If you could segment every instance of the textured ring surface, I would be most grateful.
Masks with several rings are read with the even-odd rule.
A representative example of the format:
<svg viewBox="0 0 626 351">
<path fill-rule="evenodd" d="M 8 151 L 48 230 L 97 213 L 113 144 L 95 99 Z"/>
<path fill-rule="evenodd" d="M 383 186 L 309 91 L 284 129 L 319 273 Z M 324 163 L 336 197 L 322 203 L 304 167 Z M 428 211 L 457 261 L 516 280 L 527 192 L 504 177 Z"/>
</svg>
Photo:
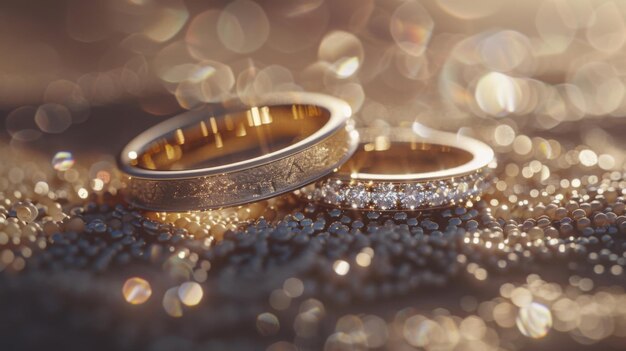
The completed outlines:
<svg viewBox="0 0 626 351">
<path fill-rule="evenodd" d="M 172 118 L 145 131 L 128 144 L 120 155 L 120 168 L 130 176 L 126 194 L 130 203 L 141 208 L 160 211 L 179 211 L 213 209 L 245 204 L 272 197 L 303 187 L 334 171 L 350 157 L 358 144 L 358 135 L 349 122 L 351 111 L 345 102 L 325 95 L 304 93 L 285 93 L 278 95 L 268 95 L 256 100 L 254 106 L 238 102 L 229 102 L 220 107 L 189 112 Z M 185 143 L 193 145 L 206 142 L 190 136 L 194 131 L 188 132 L 185 127 L 201 125 L 201 137 L 212 143 L 214 153 L 228 148 L 239 149 L 251 147 L 250 140 L 239 140 L 247 135 L 263 140 L 279 139 L 286 135 L 295 140 L 277 149 L 266 150 L 269 145 L 253 145 L 255 157 L 219 163 L 223 160 L 216 156 L 217 162 L 210 162 L 210 167 L 190 168 L 185 162 L 185 152 L 203 155 L 195 150 L 185 151 Z M 304 124 L 306 115 L 328 114 L 310 128 L 316 128 L 310 135 L 292 136 L 289 123 L 296 125 Z M 235 114 L 243 114 L 241 125 L 234 119 L 232 130 L 221 132 L 223 117 Z M 287 115 L 297 121 L 286 121 Z M 276 118 L 282 113 L 283 123 Z M 177 162 L 167 160 L 171 155 Z M 165 158 L 167 162 L 157 161 Z M 172 138 L 163 137 L 172 134 Z M 214 147 L 217 142 L 219 150 Z"/>
</svg>

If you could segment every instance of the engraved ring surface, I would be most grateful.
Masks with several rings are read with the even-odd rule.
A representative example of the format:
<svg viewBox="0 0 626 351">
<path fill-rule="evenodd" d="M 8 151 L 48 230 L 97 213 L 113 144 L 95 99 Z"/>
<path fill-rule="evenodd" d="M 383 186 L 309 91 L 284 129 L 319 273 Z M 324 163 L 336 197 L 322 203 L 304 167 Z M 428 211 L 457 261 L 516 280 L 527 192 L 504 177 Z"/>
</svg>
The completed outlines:
<svg viewBox="0 0 626 351">
<path fill-rule="evenodd" d="M 310 93 L 282 93 L 263 96 L 250 103 L 234 100 L 184 113 L 156 125 L 137 136 L 123 150 L 119 158 L 120 167 L 130 178 L 126 189 L 128 201 L 137 207 L 159 211 L 182 211 L 221 208 L 249 203 L 272 197 L 303 187 L 334 171 L 350 157 L 358 145 L 358 133 L 353 130 L 350 120 L 351 110 L 347 103 L 329 96 Z"/>
<path fill-rule="evenodd" d="M 386 130 L 368 129 L 359 130 L 360 138 L 360 146 L 353 156 L 336 173 L 317 183 L 315 188 L 308 196 L 311 200 L 343 208 L 390 211 L 401 210 L 424 210 L 445 207 L 463 203 L 479 196 L 488 185 L 489 165 L 494 159 L 494 151 L 487 145 L 472 138 L 451 133 L 432 130 L 416 123 L 410 128 L 390 128 Z"/>
</svg>

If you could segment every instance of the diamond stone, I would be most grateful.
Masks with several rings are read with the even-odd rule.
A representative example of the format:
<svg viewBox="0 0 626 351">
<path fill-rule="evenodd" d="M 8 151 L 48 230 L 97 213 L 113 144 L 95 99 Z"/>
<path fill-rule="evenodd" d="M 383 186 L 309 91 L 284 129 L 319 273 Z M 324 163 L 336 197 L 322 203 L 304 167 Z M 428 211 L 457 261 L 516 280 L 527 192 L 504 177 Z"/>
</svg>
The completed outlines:
<svg viewBox="0 0 626 351">
<path fill-rule="evenodd" d="M 457 204 L 463 201 L 463 199 L 467 198 L 469 194 L 469 184 L 465 181 L 460 181 L 460 182 L 453 184 L 448 192 L 448 200 L 453 203 Z"/>
<path fill-rule="evenodd" d="M 423 205 L 425 201 L 425 193 L 424 188 L 422 184 L 405 184 L 402 189 L 402 193 L 400 196 L 400 201 L 403 207 L 407 209 L 414 209 L 419 207 Z"/>
<path fill-rule="evenodd" d="M 437 182 L 431 184 L 427 195 L 428 200 L 431 206 L 437 207 L 441 206 L 445 203 L 447 194 L 447 187 L 444 182 Z"/>
<path fill-rule="evenodd" d="M 372 199 L 375 206 L 384 210 L 396 208 L 399 197 L 398 191 L 396 190 L 394 185 L 390 183 L 383 183 L 375 186 L 372 192 Z"/>
<path fill-rule="evenodd" d="M 367 183 L 355 180 L 349 182 L 338 180 L 324 182 L 309 198 L 318 199 L 332 205 L 364 209 L 393 210 L 398 208 L 412 210 L 431 207 L 435 208 L 460 204 L 481 193 L 490 184 L 481 173 L 465 175 L 441 180 L 435 180 L 426 182 L 398 184 L 390 183 L 377 183 L 373 182 Z"/>
<path fill-rule="evenodd" d="M 367 206 L 370 200 L 370 193 L 364 185 L 360 183 L 356 183 L 358 184 L 351 185 L 346 192 L 346 201 L 351 207 L 356 208 L 363 208 Z"/>
<path fill-rule="evenodd" d="M 478 179 L 477 179 L 473 187 L 472 191 L 472 195 L 477 195 L 484 191 L 487 187 L 487 185 L 485 181 L 481 178 L 480 178 Z"/>
<path fill-rule="evenodd" d="M 315 189 L 308 194 L 308 196 L 307 196 L 309 200 L 316 201 L 318 202 L 324 199 L 322 187 L 316 187 Z"/>
<path fill-rule="evenodd" d="M 330 204 L 336 205 L 340 205 L 345 199 L 345 195 L 344 188 L 341 182 L 337 181 L 338 182 L 332 182 L 325 184 L 322 191 L 322 195 L 325 201 Z"/>
</svg>

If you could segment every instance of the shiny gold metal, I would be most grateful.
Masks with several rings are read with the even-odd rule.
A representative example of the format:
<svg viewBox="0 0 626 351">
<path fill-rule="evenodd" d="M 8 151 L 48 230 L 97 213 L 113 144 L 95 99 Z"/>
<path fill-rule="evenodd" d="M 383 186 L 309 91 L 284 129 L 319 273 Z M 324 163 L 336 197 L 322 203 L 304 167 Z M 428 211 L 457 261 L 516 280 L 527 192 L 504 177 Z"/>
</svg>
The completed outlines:
<svg viewBox="0 0 626 351">
<path fill-rule="evenodd" d="M 349 158 L 358 145 L 358 136 L 349 122 L 352 110 L 345 102 L 325 95 L 305 93 L 283 93 L 261 97 L 253 106 L 239 101 L 229 101 L 219 106 L 212 106 L 185 113 L 154 126 L 132 140 L 122 151 L 119 162 L 122 170 L 130 176 L 127 192 L 129 201 L 137 207 L 159 211 L 179 211 L 213 209 L 245 204 L 268 198 L 300 188 L 332 172 Z"/>
<path fill-rule="evenodd" d="M 359 130 L 361 144 L 357 151 L 337 172 L 317 184 L 316 189 L 308 196 L 313 200 L 340 207 L 347 208 L 377 210 L 415 210 L 437 208 L 458 204 L 479 196 L 488 184 L 486 180 L 488 166 L 494 158 L 493 150 L 485 144 L 477 140 L 460 135 L 432 130 L 416 123 L 412 127 L 402 128 L 391 128 L 385 131 L 370 129 Z"/>
</svg>

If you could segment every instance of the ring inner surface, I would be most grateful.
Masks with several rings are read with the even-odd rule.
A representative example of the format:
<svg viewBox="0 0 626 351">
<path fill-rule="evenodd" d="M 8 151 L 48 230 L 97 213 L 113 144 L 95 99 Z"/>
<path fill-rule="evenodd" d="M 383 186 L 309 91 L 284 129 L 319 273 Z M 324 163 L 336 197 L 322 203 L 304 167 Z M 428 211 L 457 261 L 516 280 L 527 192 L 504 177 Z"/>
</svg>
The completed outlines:
<svg viewBox="0 0 626 351">
<path fill-rule="evenodd" d="M 358 173 L 390 175 L 400 175 L 439 171 L 460 166 L 469 162 L 473 159 L 473 155 L 468 151 L 455 147 L 444 145 L 419 142 L 387 142 L 378 142 L 361 144 L 353 156 L 340 168 L 339 172 L 345 174 L 353 174 Z"/>
<path fill-rule="evenodd" d="M 253 107 L 247 110 L 215 116 L 209 116 L 189 126 L 177 129 L 148 145 L 144 149 L 131 164 L 142 169 L 165 171 L 175 171 L 215 167 L 251 159 L 285 148 L 306 138 L 322 128 L 330 119 L 330 112 L 323 107 L 311 105 L 277 105 L 273 106 Z"/>
</svg>

